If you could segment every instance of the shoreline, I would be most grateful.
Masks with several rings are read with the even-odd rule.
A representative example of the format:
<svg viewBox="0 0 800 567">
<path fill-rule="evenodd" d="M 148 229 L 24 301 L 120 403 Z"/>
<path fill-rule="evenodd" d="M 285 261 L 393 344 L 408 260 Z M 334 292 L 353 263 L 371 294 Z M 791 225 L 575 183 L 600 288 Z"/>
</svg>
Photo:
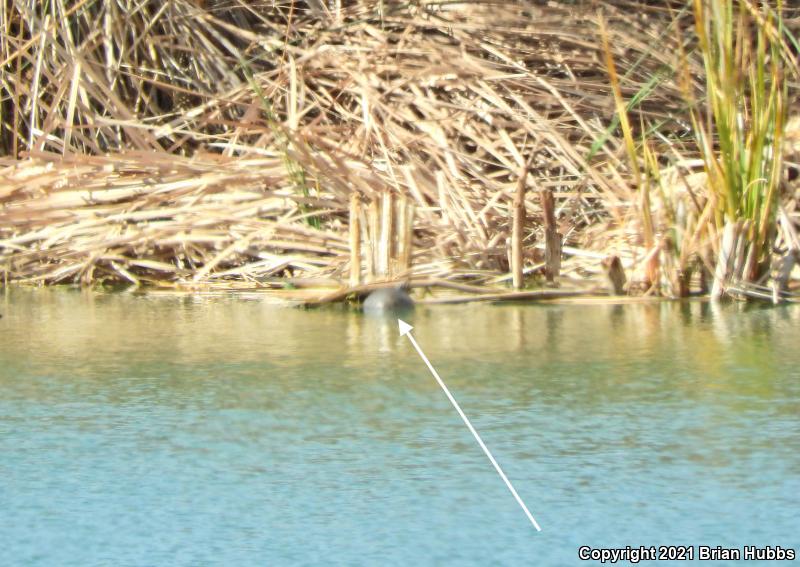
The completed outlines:
<svg viewBox="0 0 800 567">
<path fill-rule="evenodd" d="M 683 302 L 687 301 L 716 302 L 709 293 L 693 293 L 685 297 L 666 297 L 653 294 L 647 295 L 614 295 L 605 293 L 597 286 L 582 289 L 572 288 L 550 288 L 528 289 L 519 291 L 498 289 L 475 288 L 469 293 L 464 289 L 469 287 L 454 285 L 450 282 L 417 282 L 411 281 L 409 285 L 416 305 L 422 307 L 473 304 L 471 303 L 529 305 L 542 304 L 585 305 L 617 305 Z M 56 286 L 41 286 L 16 283 L 0 286 L 0 293 L 6 293 L 13 289 L 55 289 L 149 296 L 196 296 L 255 297 L 268 299 L 278 305 L 297 308 L 316 308 L 339 305 L 358 309 L 365 296 L 377 289 L 394 287 L 397 282 L 383 282 L 350 288 L 345 286 L 313 287 L 290 289 L 259 287 L 194 285 L 146 286 L 103 286 L 87 287 L 74 284 L 63 284 Z M 792 293 L 783 297 L 777 305 L 800 303 L 800 294 Z M 730 298 L 723 298 L 723 302 L 743 303 Z M 414 294 L 413 290 L 423 292 Z M 761 301 L 765 304 L 772 301 Z"/>
</svg>

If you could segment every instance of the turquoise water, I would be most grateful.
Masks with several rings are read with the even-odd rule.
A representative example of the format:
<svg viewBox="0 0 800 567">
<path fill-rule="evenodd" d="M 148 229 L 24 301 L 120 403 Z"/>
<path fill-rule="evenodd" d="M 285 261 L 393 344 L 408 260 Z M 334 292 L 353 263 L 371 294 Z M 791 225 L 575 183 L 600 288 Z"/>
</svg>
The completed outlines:
<svg viewBox="0 0 800 567">
<path fill-rule="evenodd" d="M 57 290 L 14 290 L 0 299 L 0 566 L 391 565 L 600 565 L 578 560 L 578 548 L 675 545 L 800 547 L 800 355 L 797 338 L 800 310 L 712 306 L 702 303 L 609 306 L 563 305 L 465 306 L 418 309 L 409 319 L 417 339 L 542 527 L 535 531 L 394 321 L 368 318 L 338 309 L 311 311 L 276 307 L 258 296 L 144 296 Z"/>
</svg>

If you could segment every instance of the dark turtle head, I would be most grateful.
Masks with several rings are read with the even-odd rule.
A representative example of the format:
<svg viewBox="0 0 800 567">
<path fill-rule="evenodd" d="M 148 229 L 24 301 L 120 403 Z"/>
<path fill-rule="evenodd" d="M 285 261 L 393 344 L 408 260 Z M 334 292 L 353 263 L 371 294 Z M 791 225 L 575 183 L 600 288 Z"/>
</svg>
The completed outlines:
<svg viewBox="0 0 800 567">
<path fill-rule="evenodd" d="M 414 303 L 407 291 L 409 287 L 407 283 L 403 283 L 393 287 L 378 289 L 370 293 L 364 301 L 363 306 L 364 313 L 377 314 L 395 314 L 410 311 L 414 309 Z"/>
</svg>

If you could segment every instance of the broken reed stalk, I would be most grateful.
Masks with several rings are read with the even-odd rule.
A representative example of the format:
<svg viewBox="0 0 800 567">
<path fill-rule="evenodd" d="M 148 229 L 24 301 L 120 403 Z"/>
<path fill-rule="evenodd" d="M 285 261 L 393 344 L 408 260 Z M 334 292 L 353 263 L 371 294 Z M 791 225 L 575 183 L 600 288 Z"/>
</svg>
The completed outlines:
<svg viewBox="0 0 800 567">
<path fill-rule="evenodd" d="M 369 209 L 369 228 L 367 241 L 368 261 L 366 280 L 367 283 L 374 282 L 380 270 L 379 255 L 379 226 L 380 212 L 378 200 L 373 199 L 370 204 Z"/>
<path fill-rule="evenodd" d="M 380 204 L 381 208 L 380 242 L 379 249 L 379 262 L 378 277 L 385 280 L 390 277 L 392 270 L 392 251 L 394 239 L 394 217 L 393 196 L 390 190 L 386 190 L 381 196 Z"/>
<path fill-rule="evenodd" d="M 350 252 L 350 286 L 353 287 L 360 285 L 361 281 L 361 225 L 360 221 L 361 213 L 361 202 L 358 192 L 353 192 L 350 199 L 349 220 Z"/>
<path fill-rule="evenodd" d="M 779 209 L 779 222 L 781 235 L 785 244 L 788 249 L 786 253 L 781 256 L 774 257 L 772 264 L 772 299 L 774 305 L 783 301 L 783 297 L 788 290 L 789 279 L 794 268 L 800 261 L 800 245 L 796 229 L 785 208 L 782 205 Z"/>
<path fill-rule="evenodd" d="M 627 279 L 625 273 L 622 263 L 619 257 L 615 255 L 610 255 L 601 261 L 605 274 L 605 282 L 609 295 L 616 296 L 625 295 L 624 287 Z"/>
<path fill-rule="evenodd" d="M 542 210 L 544 219 L 545 233 L 545 272 L 546 280 L 550 283 L 554 283 L 556 278 L 560 276 L 562 242 L 562 236 L 558 231 L 555 218 L 555 206 L 553 193 L 551 189 L 545 189 L 540 192 Z"/>
<path fill-rule="evenodd" d="M 412 240 L 413 234 L 414 210 L 415 210 L 413 202 L 409 201 L 407 197 L 402 195 L 397 201 L 398 214 L 397 233 L 397 271 L 407 275 L 411 269 L 412 250 L 413 246 Z"/>
<path fill-rule="evenodd" d="M 403 194 L 395 202 L 396 229 L 395 240 L 395 249 L 394 268 L 395 272 L 405 272 L 407 268 L 405 264 L 406 244 L 405 240 L 407 205 L 407 200 Z"/>
<path fill-rule="evenodd" d="M 724 226 L 721 246 L 717 261 L 711 293 L 712 300 L 719 300 L 725 292 L 731 277 L 731 271 L 740 225 L 739 221 L 730 221 Z"/>
<path fill-rule="evenodd" d="M 523 243 L 526 217 L 525 202 L 526 183 L 528 172 L 528 167 L 524 166 L 520 171 L 513 202 L 512 236 L 511 239 L 511 261 L 512 281 L 514 289 L 521 290 L 524 284 L 523 263 Z"/>
<path fill-rule="evenodd" d="M 775 259 L 772 277 L 772 301 L 774 305 L 782 302 L 782 296 L 787 292 L 790 275 L 792 271 L 798 262 L 797 252 L 791 251 L 784 255 Z"/>
</svg>

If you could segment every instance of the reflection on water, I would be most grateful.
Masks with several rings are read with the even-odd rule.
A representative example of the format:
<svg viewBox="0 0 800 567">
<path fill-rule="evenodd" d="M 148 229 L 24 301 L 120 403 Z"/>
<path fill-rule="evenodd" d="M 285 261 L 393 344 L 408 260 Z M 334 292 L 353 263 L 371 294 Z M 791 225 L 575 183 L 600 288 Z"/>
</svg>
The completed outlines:
<svg viewBox="0 0 800 567">
<path fill-rule="evenodd" d="M 377 319 L 336 308 L 308 311 L 278 307 L 257 296 L 144 296 L 57 290 L 12 290 L 0 298 L 0 535 L 0 565 L 577 565 L 577 548 L 652 545 L 778 545 L 798 548 L 800 386 L 796 340 L 800 311 L 693 302 L 615 306 L 535 305 L 418 308 L 409 318 L 417 338 L 544 529 L 536 534 L 392 319 Z"/>
</svg>

